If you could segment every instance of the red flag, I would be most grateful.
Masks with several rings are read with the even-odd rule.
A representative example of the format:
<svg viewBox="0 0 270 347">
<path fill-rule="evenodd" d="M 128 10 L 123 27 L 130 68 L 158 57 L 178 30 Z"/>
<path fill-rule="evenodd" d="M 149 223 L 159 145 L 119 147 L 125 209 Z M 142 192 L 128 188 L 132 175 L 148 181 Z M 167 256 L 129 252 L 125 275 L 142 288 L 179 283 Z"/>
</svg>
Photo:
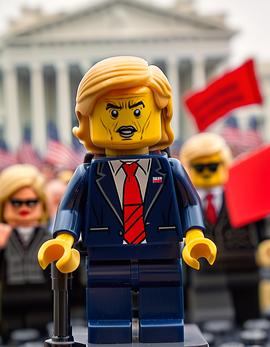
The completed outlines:
<svg viewBox="0 0 270 347">
<path fill-rule="evenodd" d="M 262 98 L 256 78 L 254 67 L 254 63 L 251 59 L 236 69 L 223 75 L 223 76 L 213 81 L 204 89 L 185 98 L 184 102 L 194 118 L 200 131 L 204 130 L 215 121 L 236 108 L 252 104 L 262 104 Z"/>
<path fill-rule="evenodd" d="M 270 145 L 263 147 L 236 161 L 230 171 L 229 179 L 225 186 L 225 196 L 231 223 L 235 227 L 239 227 L 261 219 L 270 214 L 270 159 Z"/>
</svg>

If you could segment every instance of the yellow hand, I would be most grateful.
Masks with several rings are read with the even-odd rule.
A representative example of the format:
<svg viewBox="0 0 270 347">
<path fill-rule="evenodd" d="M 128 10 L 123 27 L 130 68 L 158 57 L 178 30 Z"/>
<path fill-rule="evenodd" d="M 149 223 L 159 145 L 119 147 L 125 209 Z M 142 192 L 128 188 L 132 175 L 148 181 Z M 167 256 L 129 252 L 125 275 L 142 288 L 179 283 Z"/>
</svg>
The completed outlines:
<svg viewBox="0 0 270 347">
<path fill-rule="evenodd" d="M 256 258 L 257 263 L 260 267 L 264 267 L 269 268 L 270 266 L 270 240 L 263 240 L 259 245 L 257 249 Z"/>
<path fill-rule="evenodd" d="M 10 236 L 12 232 L 12 227 L 8 224 L 0 223 L 0 249 L 5 248 Z"/>
<path fill-rule="evenodd" d="M 76 270 L 80 263 L 80 253 L 76 249 L 72 248 L 74 241 L 73 236 L 67 233 L 60 234 L 54 239 L 46 241 L 40 248 L 38 254 L 38 260 L 40 265 L 44 270 L 48 265 L 48 264 L 54 261 L 59 260 L 56 262 L 56 266 L 60 272 L 64 273 L 68 273 L 72 272 Z"/>
<path fill-rule="evenodd" d="M 207 259 L 208 263 L 211 265 L 213 264 L 216 258 L 217 249 L 214 243 L 210 239 L 204 238 L 203 232 L 198 229 L 190 229 L 186 235 L 186 244 L 183 250 L 182 255 L 184 262 L 193 268 L 199 270 L 200 266 L 198 259 L 202 257 Z"/>
</svg>

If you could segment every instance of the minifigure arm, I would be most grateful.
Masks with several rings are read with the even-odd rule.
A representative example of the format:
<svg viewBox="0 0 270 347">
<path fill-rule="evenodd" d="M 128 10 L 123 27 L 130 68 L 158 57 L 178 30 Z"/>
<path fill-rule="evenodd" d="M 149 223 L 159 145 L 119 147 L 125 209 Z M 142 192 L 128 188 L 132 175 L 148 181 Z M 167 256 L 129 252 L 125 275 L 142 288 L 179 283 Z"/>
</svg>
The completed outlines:
<svg viewBox="0 0 270 347">
<path fill-rule="evenodd" d="M 200 199 L 197 193 L 183 167 L 177 159 L 170 159 L 175 183 L 176 192 L 183 228 L 186 233 L 185 246 L 182 255 L 185 262 L 190 266 L 198 270 L 200 266 L 198 259 L 202 257 L 206 258 L 211 265 L 214 263 L 217 251 L 215 244 L 210 240 L 204 237 L 203 231 L 205 229 L 203 221 Z"/>
<path fill-rule="evenodd" d="M 0 223 L 0 250 L 5 248 L 6 245 L 8 241 L 12 231 L 12 227 L 10 225 L 2 223 Z"/>
<path fill-rule="evenodd" d="M 193 268 L 199 270 L 200 266 L 198 259 L 202 257 L 207 259 L 207 260 L 211 266 L 214 262 L 216 257 L 217 249 L 214 243 L 209 239 L 205 238 L 203 232 L 199 229 L 193 229 L 187 230 L 185 241 L 186 244 L 182 252 L 182 256 L 186 264 L 187 264 Z"/>
<path fill-rule="evenodd" d="M 61 272 L 66 273 L 73 272 L 79 266 L 80 260 L 80 255 L 78 251 L 72 248 L 75 241 L 79 239 L 81 227 L 82 214 L 84 201 L 84 194 L 87 189 L 85 184 L 86 178 L 87 164 L 78 167 L 69 184 L 66 192 L 59 206 L 54 226 L 54 239 L 46 241 L 41 247 L 38 253 L 38 260 L 42 268 L 45 269 L 50 262 L 57 261 L 56 266 Z"/>
<path fill-rule="evenodd" d="M 80 236 L 81 226 L 83 222 L 83 216 L 85 208 L 85 197 L 87 190 L 87 180 L 88 168 L 90 164 L 83 164 L 78 167 L 69 183 L 66 191 L 60 203 L 55 220 L 53 230 L 53 236 L 56 237 L 60 233 L 66 232 L 71 234 L 74 238 L 76 242 Z"/>
<path fill-rule="evenodd" d="M 201 205 L 200 199 L 186 172 L 180 162 L 175 159 L 171 158 L 169 159 L 172 169 L 177 200 L 179 208 L 179 211 L 181 218 L 182 227 L 185 232 L 193 228 L 199 229 L 203 231 L 205 230 Z"/>
</svg>

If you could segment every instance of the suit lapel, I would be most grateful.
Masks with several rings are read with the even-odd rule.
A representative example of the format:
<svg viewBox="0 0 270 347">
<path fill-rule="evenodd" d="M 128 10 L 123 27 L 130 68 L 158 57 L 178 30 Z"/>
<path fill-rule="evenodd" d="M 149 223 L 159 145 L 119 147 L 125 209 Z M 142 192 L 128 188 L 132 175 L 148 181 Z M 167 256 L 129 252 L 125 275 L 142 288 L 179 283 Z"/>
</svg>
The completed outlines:
<svg viewBox="0 0 270 347">
<path fill-rule="evenodd" d="M 145 195 L 144 206 L 144 217 L 146 221 L 146 219 L 150 211 L 154 205 L 158 197 L 161 192 L 164 185 L 166 176 L 166 172 L 162 169 L 162 167 L 158 158 L 152 158 L 152 162 L 150 171 Z"/>
<path fill-rule="evenodd" d="M 108 162 L 98 162 L 97 165 L 97 174 L 96 183 L 101 193 L 108 204 L 115 214 L 122 226 L 123 224 L 123 214 L 118 195 Z M 167 173 L 162 169 L 159 158 L 155 158 L 151 157 L 152 161 L 148 179 L 144 202 L 144 218 L 146 219 L 150 211 L 157 199 L 163 188 Z"/>
<path fill-rule="evenodd" d="M 217 221 L 215 225 L 212 225 L 205 220 L 206 231 L 206 235 L 210 236 L 210 238 L 216 241 L 217 245 L 221 245 L 225 242 L 223 242 L 224 236 L 224 231 L 227 227 L 226 225 L 228 221 L 226 208 L 224 199 L 223 199 L 221 208 L 218 215 Z"/>
<path fill-rule="evenodd" d="M 108 162 L 99 162 L 97 165 L 97 175 L 96 182 L 99 189 L 104 198 L 111 208 L 115 214 L 120 223 L 123 224 L 123 215 L 118 195 L 115 185 L 113 177 L 110 170 Z"/>
<path fill-rule="evenodd" d="M 216 222 L 217 226 L 217 227 L 222 229 L 223 228 L 225 223 L 226 223 L 227 217 L 226 219 L 227 213 L 227 212 L 225 204 L 224 195 L 223 195 L 222 199 L 222 203 L 221 208 L 218 215 L 217 224 Z"/>
</svg>

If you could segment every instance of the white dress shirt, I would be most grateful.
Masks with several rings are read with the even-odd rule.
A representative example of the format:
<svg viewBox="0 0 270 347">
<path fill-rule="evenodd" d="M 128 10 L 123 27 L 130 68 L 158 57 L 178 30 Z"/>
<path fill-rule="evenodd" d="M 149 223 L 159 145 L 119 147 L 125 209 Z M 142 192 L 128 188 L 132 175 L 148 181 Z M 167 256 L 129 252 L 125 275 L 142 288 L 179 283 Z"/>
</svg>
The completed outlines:
<svg viewBox="0 0 270 347">
<path fill-rule="evenodd" d="M 151 159 L 150 159 L 129 160 L 131 159 L 125 160 L 118 160 L 110 161 L 109 163 L 111 171 L 115 184 L 122 209 L 123 209 L 123 193 L 124 183 L 126 176 L 126 174 L 123 168 L 123 164 L 128 163 L 132 164 L 133 162 L 137 162 L 138 168 L 135 175 L 138 181 L 141 193 L 142 199 L 144 201 L 145 192 L 146 192 L 148 178 L 151 166 Z"/>
<path fill-rule="evenodd" d="M 16 230 L 17 230 L 21 240 L 27 246 L 30 241 L 35 230 L 35 228 L 33 227 L 17 227 Z"/>
<path fill-rule="evenodd" d="M 210 189 L 197 189 L 197 191 L 201 199 L 203 210 L 205 210 L 207 201 L 206 197 L 208 194 L 212 194 L 213 197 L 212 202 L 215 208 L 217 215 L 218 215 L 221 209 L 223 201 L 223 195 L 224 189 L 223 191 L 223 186 L 217 186 Z"/>
</svg>

